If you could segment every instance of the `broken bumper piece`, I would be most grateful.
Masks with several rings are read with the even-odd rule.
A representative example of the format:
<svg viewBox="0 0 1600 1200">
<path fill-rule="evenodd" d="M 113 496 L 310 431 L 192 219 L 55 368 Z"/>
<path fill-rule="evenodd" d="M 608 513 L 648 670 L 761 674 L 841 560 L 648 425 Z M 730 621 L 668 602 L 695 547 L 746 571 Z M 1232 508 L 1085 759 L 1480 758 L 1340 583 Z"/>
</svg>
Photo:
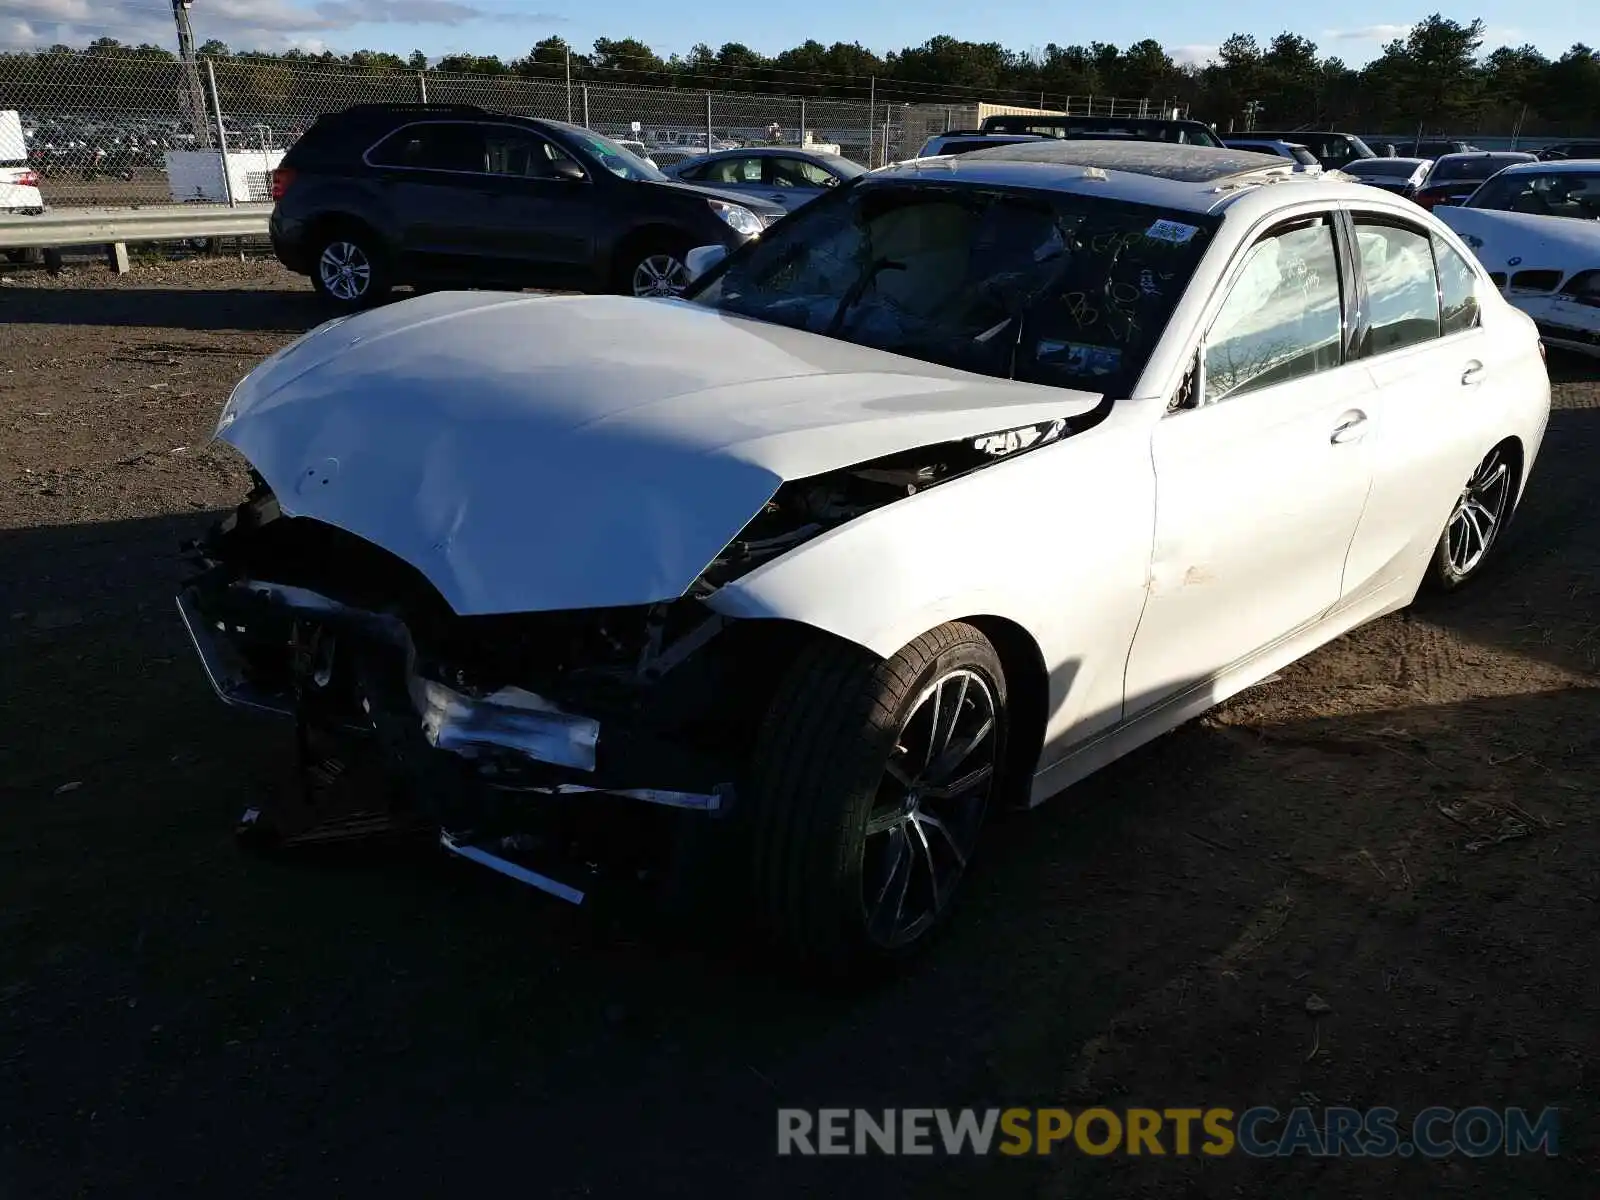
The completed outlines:
<svg viewBox="0 0 1600 1200">
<path fill-rule="evenodd" d="M 471 689 L 426 646 L 420 653 L 410 628 L 397 616 L 356 608 L 307 589 L 226 577 L 197 581 L 178 595 L 177 606 L 208 680 L 218 696 L 229 705 L 288 716 L 295 720 L 301 760 L 299 795 L 249 810 L 240 829 L 288 845 L 432 830 L 443 850 L 566 901 L 581 905 L 587 892 L 561 879 L 597 876 L 593 837 L 660 821 L 716 817 L 732 806 L 732 785 L 712 782 L 719 768 L 639 751 L 652 742 L 622 714 L 592 717 L 519 685 Z"/>
<path fill-rule="evenodd" d="M 584 892 L 486 849 L 459 841 L 447 831 L 440 831 L 440 846 L 454 855 L 486 867 L 501 874 L 575 905 L 581 905 L 586 897 Z"/>
<path fill-rule="evenodd" d="M 510 686 L 481 699 L 472 699 L 438 682 L 413 676 L 410 681 L 412 698 L 421 717 L 423 731 L 431 746 L 470 757 L 485 749 L 497 749 L 519 754 L 538 762 L 592 772 L 596 765 L 596 748 L 600 730 L 599 721 L 565 712 L 538 695 Z"/>
</svg>

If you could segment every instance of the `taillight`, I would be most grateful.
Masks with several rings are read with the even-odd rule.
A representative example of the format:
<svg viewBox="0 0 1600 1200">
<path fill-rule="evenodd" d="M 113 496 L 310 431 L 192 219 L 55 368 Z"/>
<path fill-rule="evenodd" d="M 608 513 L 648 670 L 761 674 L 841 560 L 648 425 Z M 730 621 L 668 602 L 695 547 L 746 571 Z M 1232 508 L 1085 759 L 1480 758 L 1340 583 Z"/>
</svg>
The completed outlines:
<svg viewBox="0 0 1600 1200">
<path fill-rule="evenodd" d="M 23 170 L 16 178 L 15 182 L 17 186 L 26 187 L 37 188 L 40 182 L 38 172 L 31 170 Z"/>
<path fill-rule="evenodd" d="M 272 201 L 278 201 L 282 199 L 294 181 L 297 172 L 292 168 L 279 167 L 274 170 L 272 175 L 271 196 Z"/>
</svg>

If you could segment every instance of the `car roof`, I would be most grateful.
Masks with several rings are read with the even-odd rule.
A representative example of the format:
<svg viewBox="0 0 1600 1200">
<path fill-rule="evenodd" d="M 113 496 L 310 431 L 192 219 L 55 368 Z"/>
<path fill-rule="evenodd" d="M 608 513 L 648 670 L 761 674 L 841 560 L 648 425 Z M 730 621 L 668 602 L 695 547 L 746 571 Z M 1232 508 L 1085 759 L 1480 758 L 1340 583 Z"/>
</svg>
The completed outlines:
<svg viewBox="0 0 1600 1200">
<path fill-rule="evenodd" d="M 1395 164 L 1409 164 L 1415 167 L 1430 164 L 1436 160 L 1426 157 L 1388 156 L 1381 156 L 1370 159 L 1358 159 L 1340 168 L 1342 170 L 1349 170 L 1353 168 L 1360 168 L 1364 165 L 1370 166 L 1376 164 L 1386 163 Z"/>
<path fill-rule="evenodd" d="M 1114 199 L 1199 214 L 1217 211 L 1247 193 L 1259 193 L 1268 185 L 1293 186 L 1296 198 L 1328 201 L 1367 200 L 1373 188 L 1354 182 L 1329 181 L 1298 171 L 1279 156 L 1235 150 L 1148 141 L 1086 141 L 1047 139 L 1038 142 L 990 148 L 956 156 L 934 156 L 895 163 L 863 177 L 862 182 L 950 179 L 970 184 L 1101 194 Z"/>
<path fill-rule="evenodd" d="M 998 145 L 1019 142 L 1030 142 L 1047 140 L 1041 134 L 971 130 L 949 130 L 932 136 L 929 141 L 958 140 L 976 140 L 991 141 Z"/>
<path fill-rule="evenodd" d="M 1555 172 L 1582 174 L 1600 173 L 1600 159 L 1566 159 L 1568 160 L 1520 162 L 1505 169 L 1505 174 L 1543 174 Z"/>
<path fill-rule="evenodd" d="M 1533 161 L 1535 156 L 1530 153 L 1521 151 L 1473 151 L 1452 153 L 1440 156 L 1434 160 L 1436 164 L 1471 159 L 1504 160 L 1508 162 L 1517 163 Z"/>
<path fill-rule="evenodd" d="M 762 145 L 730 148 L 699 155 L 696 158 L 708 160 L 730 157 L 754 157 L 777 156 L 811 158 L 827 161 L 848 161 L 842 154 L 820 151 L 811 148 L 782 145 Z"/>
</svg>

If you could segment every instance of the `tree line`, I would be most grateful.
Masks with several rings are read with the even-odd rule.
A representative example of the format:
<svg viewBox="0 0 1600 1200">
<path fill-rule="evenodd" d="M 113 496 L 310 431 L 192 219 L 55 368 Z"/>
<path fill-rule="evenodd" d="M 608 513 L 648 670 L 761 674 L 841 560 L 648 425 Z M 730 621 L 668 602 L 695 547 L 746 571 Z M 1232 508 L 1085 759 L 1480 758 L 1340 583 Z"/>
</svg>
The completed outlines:
<svg viewBox="0 0 1600 1200">
<path fill-rule="evenodd" d="M 880 55 L 856 43 L 810 41 L 770 57 L 734 42 L 663 58 L 638 39 L 599 39 L 584 53 L 557 37 L 544 38 L 519 58 L 454 54 L 432 62 L 420 49 L 406 56 L 374 51 L 269 54 L 237 50 L 212 39 L 198 51 L 238 71 L 261 67 L 337 70 L 341 75 L 456 74 L 597 82 L 652 87 L 877 99 L 886 102 L 966 104 L 981 101 L 1058 107 L 1070 96 L 1080 105 L 1088 97 L 1146 98 L 1187 104 L 1193 114 L 1227 129 L 1319 125 L 1371 133 L 1600 134 L 1600 52 L 1578 42 L 1554 59 L 1528 44 L 1484 50 L 1485 24 L 1479 18 L 1464 23 L 1434 13 L 1388 44 L 1374 61 L 1356 69 L 1299 34 L 1284 32 L 1262 45 L 1252 35 L 1234 34 L 1203 64 L 1178 63 L 1154 38 L 1123 47 L 1097 42 L 1025 52 L 938 35 L 919 46 Z M 0 97 L 8 81 L 37 82 L 63 59 L 86 54 L 132 67 L 137 60 L 176 59 L 169 49 L 101 38 L 82 48 L 58 46 L 32 53 L 0 54 Z"/>
</svg>

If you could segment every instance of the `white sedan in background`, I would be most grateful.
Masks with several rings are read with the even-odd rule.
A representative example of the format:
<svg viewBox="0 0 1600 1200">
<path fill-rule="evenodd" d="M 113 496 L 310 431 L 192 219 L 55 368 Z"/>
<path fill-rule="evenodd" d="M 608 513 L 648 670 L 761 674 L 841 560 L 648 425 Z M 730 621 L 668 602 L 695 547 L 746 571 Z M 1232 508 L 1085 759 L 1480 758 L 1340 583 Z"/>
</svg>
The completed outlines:
<svg viewBox="0 0 1600 1200">
<path fill-rule="evenodd" d="M 1522 164 L 1507 168 L 1483 183 L 1460 207 L 1438 207 L 1435 214 L 1467 242 L 1511 303 L 1534 319 L 1547 345 L 1600 357 L 1600 159 Z"/>
<path fill-rule="evenodd" d="M 447 850 L 574 902 L 616 877 L 676 880 L 824 964 L 894 959 L 920 946 L 948 914 L 994 804 L 1032 805 L 1358 625 L 1480 575 L 1521 497 L 1549 418 L 1549 384 L 1533 322 L 1504 301 L 1454 233 L 1413 205 L 1365 186 L 1308 178 L 1265 156 L 1189 146 L 1048 140 L 886 168 L 807 206 L 719 264 L 709 248 L 692 255 L 702 277 L 684 300 L 436 293 L 330 323 L 274 355 L 239 383 L 217 430 L 257 471 L 256 491 L 204 544 L 179 604 L 213 684 L 226 701 L 295 716 L 307 801 L 249 818 L 292 842 L 404 821 L 430 828 Z"/>
</svg>

